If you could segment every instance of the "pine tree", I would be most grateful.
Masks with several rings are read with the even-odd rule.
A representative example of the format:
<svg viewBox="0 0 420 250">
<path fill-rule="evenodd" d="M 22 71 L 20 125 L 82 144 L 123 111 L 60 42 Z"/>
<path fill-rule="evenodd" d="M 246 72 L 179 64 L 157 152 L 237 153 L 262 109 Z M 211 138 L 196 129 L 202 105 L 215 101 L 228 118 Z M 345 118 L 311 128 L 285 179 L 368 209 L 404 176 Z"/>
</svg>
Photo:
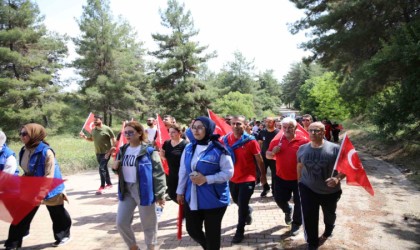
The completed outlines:
<svg viewBox="0 0 420 250">
<path fill-rule="evenodd" d="M 67 49 L 65 45 L 65 39 L 55 34 L 48 34 L 43 22 L 43 18 L 37 5 L 28 0 L 9 0 L 0 2 L 0 118 L 0 127 L 6 131 L 16 131 L 21 124 L 29 122 L 38 122 L 47 127 L 59 126 L 59 113 L 65 106 L 60 100 L 59 90 L 61 89 L 55 78 L 57 71 L 61 66 L 62 60 L 67 53 Z"/>
<path fill-rule="evenodd" d="M 122 20 L 114 21 L 109 5 L 109 0 L 88 0 L 87 5 L 83 7 L 83 12 L 81 17 L 78 21 L 79 27 L 82 33 L 80 37 L 73 39 L 76 45 L 76 51 L 81 57 L 75 60 L 73 64 L 78 70 L 83 79 L 80 83 L 82 91 L 91 110 L 103 114 L 105 123 L 112 126 L 112 115 L 115 114 L 121 118 L 124 119 L 141 115 L 148 111 L 148 100 L 147 95 L 150 90 L 147 86 L 147 80 L 144 73 L 143 51 L 140 43 L 136 41 L 136 34 L 131 26 L 126 21 Z"/>
<path fill-rule="evenodd" d="M 180 5 L 176 0 L 169 0 L 167 9 L 161 12 L 162 25 L 169 30 L 168 34 L 152 34 L 153 39 L 158 43 L 159 50 L 150 53 L 160 61 L 156 65 L 154 87 L 157 92 L 157 102 L 159 106 L 156 111 L 163 114 L 169 114 L 175 117 L 176 119 L 186 123 L 192 118 L 197 116 L 206 114 L 206 109 L 210 103 L 209 99 L 205 92 L 205 85 L 198 76 L 202 65 L 215 55 L 213 54 L 200 55 L 207 49 L 207 46 L 200 46 L 199 43 L 192 39 L 200 32 L 195 29 L 190 10 L 186 12 L 184 4 Z"/>
</svg>

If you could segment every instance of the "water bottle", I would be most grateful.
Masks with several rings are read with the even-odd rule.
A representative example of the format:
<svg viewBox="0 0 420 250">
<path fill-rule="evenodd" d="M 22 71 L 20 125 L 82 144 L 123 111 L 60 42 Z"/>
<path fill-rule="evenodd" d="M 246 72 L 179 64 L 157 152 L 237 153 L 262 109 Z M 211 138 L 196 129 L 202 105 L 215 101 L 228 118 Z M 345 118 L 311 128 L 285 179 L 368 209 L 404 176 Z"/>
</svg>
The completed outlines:
<svg viewBox="0 0 420 250">
<path fill-rule="evenodd" d="M 161 215 L 162 215 L 163 211 L 163 207 L 159 206 L 156 207 L 156 213 L 158 221 L 159 220 Z"/>
</svg>

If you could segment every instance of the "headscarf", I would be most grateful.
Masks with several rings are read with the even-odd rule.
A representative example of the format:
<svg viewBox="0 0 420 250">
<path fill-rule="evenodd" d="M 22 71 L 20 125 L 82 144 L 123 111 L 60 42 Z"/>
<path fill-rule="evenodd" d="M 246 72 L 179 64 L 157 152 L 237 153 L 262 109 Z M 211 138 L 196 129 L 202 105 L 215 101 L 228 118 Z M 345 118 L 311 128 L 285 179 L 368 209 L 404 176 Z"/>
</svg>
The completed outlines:
<svg viewBox="0 0 420 250">
<path fill-rule="evenodd" d="M 220 135 L 218 134 L 213 134 L 216 127 L 216 125 L 212 120 L 207 117 L 203 116 L 200 116 L 194 120 L 194 122 L 198 120 L 202 122 L 205 129 L 206 134 L 204 138 L 200 140 L 195 140 L 190 142 L 193 144 L 194 151 L 196 145 L 208 145 L 209 141 L 213 143 L 215 147 L 219 148 L 225 154 L 230 155 L 230 153 L 225 147 L 222 143 L 220 143 L 218 139 L 219 139 Z"/>
<path fill-rule="evenodd" d="M 28 137 L 31 139 L 24 145 L 28 148 L 33 148 L 39 145 L 41 141 L 48 145 L 48 143 L 44 140 L 47 135 L 45 128 L 42 125 L 34 123 L 30 123 L 23 126 L 21 127 L 24 128 L 28 134 Z"/>
<path fill-rule="evenodd" d="M 200 121 L 202 122 L 204 127 L 205 127 L 205 134 L 204 138 L 200 140 L 196 140 L 196 143 L 199 145 L 207 145 L 210 141 L 214 141 L 218 139 L 219 137 L 219 135 L 217 134 L 213 134 L 214 131 L 216 126 L 214 122 L 210 119 L 209 118 L 204 116 L 201 116 L 195 119 L 193 125 L 195 122 L 196 121 Z"/>
</svg>

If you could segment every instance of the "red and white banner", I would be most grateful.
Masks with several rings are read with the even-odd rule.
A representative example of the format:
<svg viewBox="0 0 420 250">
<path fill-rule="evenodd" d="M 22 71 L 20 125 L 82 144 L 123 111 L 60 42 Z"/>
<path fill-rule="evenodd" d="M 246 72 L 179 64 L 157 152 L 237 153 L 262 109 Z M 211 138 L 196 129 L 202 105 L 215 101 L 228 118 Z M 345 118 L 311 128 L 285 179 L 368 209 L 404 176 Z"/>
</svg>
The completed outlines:
<svg viewBox="0 0 420 250">
<path fill-rule="evenodd" d="M 226 123 L 224 119 L 218 116 L 213 112 L 209 109 L 208 110 L 208 115 L 210 119 L 214 122 L 215 122 L 216 126 L 214 133 L 214 134 L 218 134 L 221 136 L 223 136 L 233 131 L 230 125 Z"/>
<path fill-rule="evenodd" d="M 62 179 L 41 177 L 16 176 L 0 171 L 0 220 L 17 225 L 35 206 L 39 206 L 41 202 L 49 192 L 59 185 L 64 182 Z"/>
<path fill-rule="evenodd" d="M 157 123 L 157 136 L 155 142 L 158 149 L 161 150 L 164 142 L 167 140 L 171 139 L 170 138 L 168 131 L 159 114 L 157 114 L 157 119 L 156 117 Z M 166 175 L 170 174 L 169 173 L 169 169 L 168 164 L 166 160 L 161 158 L 162 165 Z"/>
<path fill-rule="evenodd" d="M 350 185 L 361 186 L 370 194 L 374 197 L 374 191 L 368 179 L 367 175 L 365 171 L 358 155 L 354 147 L 346 134 L 345 133 L 342 143 L 339 154 L 336 161 L 335 165 L 335 169 L 340 172 L 346 175 L 347 184 Z"/>
<path fill-rule="evenodd" d="M 83 129 L 89 133 L 90 135 L 91 133 L 91 132 L 95 126 L 94 123 L 94 114 L 91 112 L 85 122 L 85 124 L 84 124 L 82 129 Z"/>
</svg>

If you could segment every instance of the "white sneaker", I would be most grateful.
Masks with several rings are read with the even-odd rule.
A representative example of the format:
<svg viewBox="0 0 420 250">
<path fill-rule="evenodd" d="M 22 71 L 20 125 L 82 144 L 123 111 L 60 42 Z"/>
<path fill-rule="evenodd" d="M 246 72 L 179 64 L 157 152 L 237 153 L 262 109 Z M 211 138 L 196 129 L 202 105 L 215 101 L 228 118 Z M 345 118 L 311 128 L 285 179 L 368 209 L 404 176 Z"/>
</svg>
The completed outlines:
<svg viewBox="0 0 420 250">
<path fill-rule="evenodd" d="M 68 242 L 72 239 L 68 237 L 64 237 L 61 241 L 58 240 L 53 243 L 52 245 L 53 247 L 57 247 L 62 246 L 68 243 Z"/>
</svg>

